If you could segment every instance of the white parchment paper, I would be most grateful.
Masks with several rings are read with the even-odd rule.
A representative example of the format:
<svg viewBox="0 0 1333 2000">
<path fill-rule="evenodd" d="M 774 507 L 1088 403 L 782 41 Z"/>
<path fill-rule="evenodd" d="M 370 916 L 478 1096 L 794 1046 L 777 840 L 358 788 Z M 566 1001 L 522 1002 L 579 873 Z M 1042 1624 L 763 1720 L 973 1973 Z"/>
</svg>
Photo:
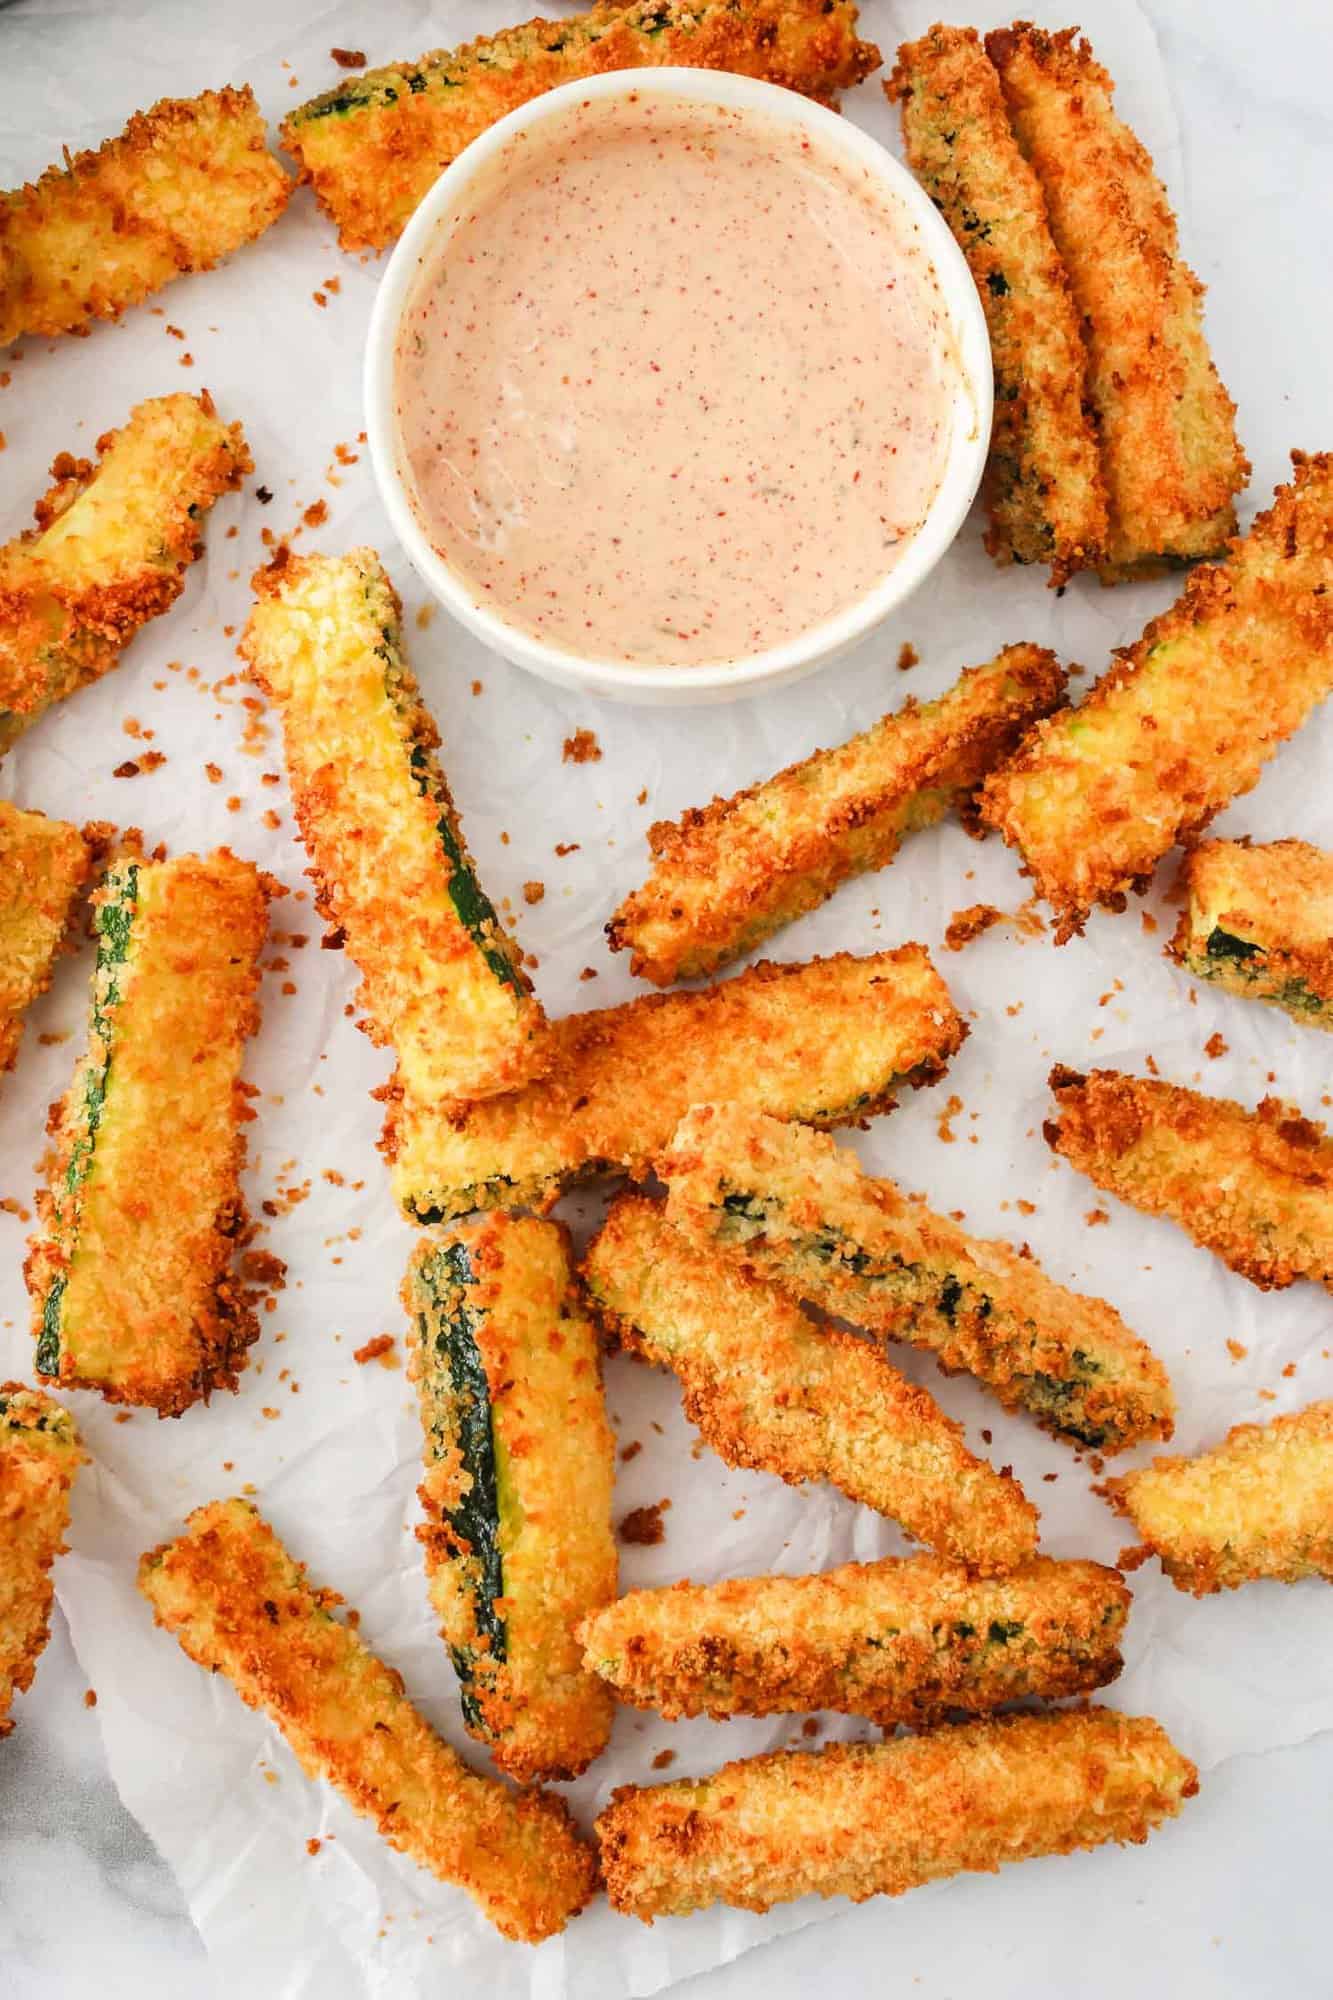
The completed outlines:
<svg viewBox="0 0 1333 2000">
<path fill-rule="evenodd" d="M 382 519 L 359 438 L 359 355 L 378 267 L 344 255 L 304 194 L 275 230 L 222 271 L 185 282 L 87 342 L 27 343 L 1 392 L 3 535 L 18 531 L 58 450 L 85 451 L 141 397 L 205 385 L 250 438 L 257 472 L 209 521 L 208 550 L 175 610 L 136 641 L 120 671 L 45 721 L 0 767 L 0 793 L 64 817 L 136 823 L 176 851 L 229 842 L 284 880 L 249 1075 L 262 1091 L 251 1132 L 250 1201 L 275 1209 L 263 1242 L 288 1260 L 289 1276 L 237 1394 L 168 1424 L 71 1396 L 91 1452 L 58 1582 L 119 1789 L 175 1869 L 224 1990 L 276 2000 L 647 1994 L 838 1907 L 802 1904 L 761 1918 L 719 1910 L 646 1929 L 598 1906 L 537 1952 L 502 1943 L 459 1896 L 395 1855 L 324 1787 L 303 1779 L 278 1735 L 155 1630 L 133 1583 L 136 1558 L 207 1497 L 250 1489 L 295 1553 L 360 1609 L 367 1639 L 402 1671 L 417 1702 L 463 1748 L 452 1672 L 429 1618 L 415 1539 L 418 1431 L 402 1369 L 354 1363 L 354 1348 L 402 1325 L 395 1293 L 412 1236 L 390 1206 L 369 1093 L 389 1067 L 349 1019 L 354 969 L 320 944 L 287 802 L 275 725 L 246 708 L 234 651 L 265 529 L 284 535 L 320 500 L 329 514 L 297 547 L 379 546 L 407 601 L 410 650 L 445 736 L 445 760 L 487 887 L 513 904 L 552 1012 L 627 998 L 633 985 L 600 926 L 645 869 L 645 826 L 849 733 L 1021 637 L 1049 644 L 1094 672 L 1172 596 L 1169 584 L 1049 594 L 1037 577 L 992 571 L 975 522 L 891 630 L 804 686 L 721 710 L 632 712 L 558 693 L 479 650 L 441 614 L 418 626 L 424 599 Z M 1179 1448 L 1195 1449 L 1233 1424 L 1333 1393 L 1328 1299 L 1310 1286 L 1265 1298 L 1169 1228 L 1124 1211 L 1052 1159 L 1040 1136 L 1052 1060 L 1142 1067 L 1251 1101 L 1277 1087 L 1316 1117 L 1327 1104 L 1330 1044 L 1273 1013 L 1196 989 L 1160 957 L 1174 914 L 1159 892 L 1057 954 L 1044 936 L 1006 925 L 954 956 L 939 950 L 950 914 L 977 901 L 1016 911 L 1027 895 L 1013 855 L 948 827 L 917 837 L 889 872 L 856 884 L 774 942 L 779 958 L 922 939 L 933 948 L 973 1031 L 947 1080 L 853 1140 L 862 1156 L 986 1232 L 1025 1238 L 1057 1278 L 1110 1298 L 1169 1361 L 1180 1401 Z M 38 172 L 63 144 L 94 144 L 154 97 L 250 79 L 271 121 L 335 79 L 334 44 L 385 61 L 503 25 L 510 13 L 480 0 L 361 7 L 296 0 L 240 0 L 208 13 L 134 0 L 93 8 L 46 1 L 1 16 L 0 165 L 9 184 Z M 1203 1767 L 1333 1728 L 1333 1604 L 1326 1589 L 1263 1587 L 1198 1605 L 1141 1570 L 1116 1705 L 1155 1713 Z M 695 1444 L 671 1379 L 616 1359 L 606 1383 L 620 1442 L 643 1447 L 620 1471 L 617 1510 L 669 1497 L 664 1543 L 623 1552 L 624 1585 L 824 1566 L 902 1548 L 893 1527 L 836 1495 L 731 1472 Z M 83 1035 L 90 953 L 63 963 L 0 1102 L 0 1361 L 11 1375 L 32 1371 L 21 1265 L 46 1104 L 63 1089 Z M 909 1353 L 903 1361 L 1041 1504 L 1045 1549 L 1112 1560 L 1126 1539 L 1073 1454 Z M 1265 503 L 1291 445 L 1327 442 L 1292 426 L 1318 406 L 1307 385 L 1270 380 L 1261 319 L 1235 287 L 1210 327 L 1257 471 L 1242 515 Z M 651 1780 L 661 1752 L 679 1774 L 802 1737 L 799 1723 L 664 1724 L 623 1711 L 610 1752 L 569 1794 L 585 1825 L 616 1783 Z M 1168 77 L 1137 7 L 1099 0 L 1078 12 L 1176 197 L 1190 251 L 1189 207 Z M 1326 773 L 1333 717 L 1314 720 L 1219 827 L 1333 843 Z M 934 6 L 867 0 L 862 26 L 886 51 L 931 22 Z M 897 150 L 896 123 L 874 79 L 845 108 Z M 601 762 L 562 764 L 561 741 L 580 725 L 597 731 Z M 168 761 L 133 780 L 111 775 L 146 746 Z M 564 1205 L 580 1229 L 599 1212 L 593 1193 Z M 905 639 L 922 657 L 909 677 L 893 666 Z M 1238 203 L 1236 237 L 1266 226 Z M 821 1717 L 819 1738 L 859 1727 Z"/>
</svg>

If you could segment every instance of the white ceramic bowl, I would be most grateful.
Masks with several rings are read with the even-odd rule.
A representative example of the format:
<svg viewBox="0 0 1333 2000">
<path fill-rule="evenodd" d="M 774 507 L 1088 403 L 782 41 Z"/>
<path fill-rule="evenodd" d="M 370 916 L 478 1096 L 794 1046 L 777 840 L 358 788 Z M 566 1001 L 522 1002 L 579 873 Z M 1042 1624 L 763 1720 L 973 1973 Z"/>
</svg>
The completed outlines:
<svg viewBox="0 0 1333 2000">
<path fill-rule="evenodd" d="M 786 89 L 724 72 L 669 67 L 606 73 L 567 84 L 516 109 L 473 142 L 441 176 L 412 216 L 386 267 L 372 311 L 364 374 L 367 433 L 374 471 L 394 531 L 419 573 L 448 610 L 487 646 L 550 682 L 623 701 L 659 705 L 726 701 L 802 677 L 837 657 L 885 621 L 923 581 L 955 538 L 977 490 L 988 449 L 992 411 L 992 372 L 984 313 L 962 254 L 931 201 L 902 165 L 854 124 Z M 850 607 L 783 644 L 725 665 L 644 665 L 588 658 L 553 646 L 510 624 L 477 601 L 467 582 L 434 550 L 412 507 L 394 411 L 394 358 L 400 323 L 421 269 L 453 232 L 466 210 L 475 179 L 516 134 L 562 116 L 571 104 L 622 97 L 632 93 L 753 110 L 783 127 L 811 132 L 829 152 L 873 173 L 918 223 L 939 284 L 961 370 L 949 450 L 941 483 L 921 528 L 888 576 Z"/>
</svg>

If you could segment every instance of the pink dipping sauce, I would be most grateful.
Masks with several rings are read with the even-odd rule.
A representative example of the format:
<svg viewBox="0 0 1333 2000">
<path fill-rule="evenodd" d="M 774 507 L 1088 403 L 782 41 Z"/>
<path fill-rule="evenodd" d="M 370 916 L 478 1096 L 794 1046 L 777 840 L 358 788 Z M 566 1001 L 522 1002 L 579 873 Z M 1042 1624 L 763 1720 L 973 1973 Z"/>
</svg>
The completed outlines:
<svg viewBox="0 0 1333 2000">
<path fill-rule="evenodd" d="M 846 164 L 811 137 L 732 108 L 651 97 L 584 105 L 506 147 L 451 239 L 427 258 L 402 323 L 395 359 L 395 409 L 417 517 L 437 551 L 479 603 L 510 626 L 587 659 L 685 666 L 741 660 L 798 636 L 854 604 L 891 571 L 922 522 L 943 476 L 959 370 L 936 277 L 911 212 L 864 169 Z"/>
</svg>

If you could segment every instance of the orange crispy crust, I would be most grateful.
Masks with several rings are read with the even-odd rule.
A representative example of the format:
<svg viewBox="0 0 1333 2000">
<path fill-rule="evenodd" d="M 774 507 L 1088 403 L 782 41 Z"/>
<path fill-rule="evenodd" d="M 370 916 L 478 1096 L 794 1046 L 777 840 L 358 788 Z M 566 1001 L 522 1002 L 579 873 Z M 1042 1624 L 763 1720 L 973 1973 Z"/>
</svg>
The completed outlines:
<svg viewBox="0 0 1333 2000">
<path fill-rule="evenodd" d="M 87 880 L 100 845 L 100 827 L 79 828 L 0 801 L 0 1075 L 15 1065 L 26 1010 L 50 987 L 56 959 L 69 948 L 79 892 Z"/>
<path fill-rule="evenodd" d="M 79 1467 L 87 1458 L 68 1412 L 45 1394 L 13 1381 L 0 1383 L 0 1739 L 15 1727 L 9 1712 L 14 1695 L 31 1687 L 37 1663 L 49 1637 L 49 1620 L 53 1594 L 51 1571 L 55 1557 L 64 1552 L 63 1536 L 68 1523 L 70 1490 Z"/>
<path fill-rule="evenodd" d="M 1214 978 L 1232 991 L 1289 1005 L 1282 991 L 1296 981 L 1312 998 L 1333 1004 L 1333 936 L 1325 919 L 1333 900 L 1333 855 L 1297 838 L 1253 845 L 1247 839 L 1202 841 L 1185 855 L 1178 883 L 1188 899 L 1204 893 L 1216 866 L 1223 864 L 1238 877 L 1229 901 L 1214 913 L 1214 923 L 1232 935 L 1262 947 L 1261 966 L 1207 959 L 1208 933 L 1196 934 L 1193 910 L 1187 902 L 1165 954 L 1198 976 Z M 1289 1007 L 1295 1019 L 1308 1020 L 1311 1013 Z"/>
</svg>

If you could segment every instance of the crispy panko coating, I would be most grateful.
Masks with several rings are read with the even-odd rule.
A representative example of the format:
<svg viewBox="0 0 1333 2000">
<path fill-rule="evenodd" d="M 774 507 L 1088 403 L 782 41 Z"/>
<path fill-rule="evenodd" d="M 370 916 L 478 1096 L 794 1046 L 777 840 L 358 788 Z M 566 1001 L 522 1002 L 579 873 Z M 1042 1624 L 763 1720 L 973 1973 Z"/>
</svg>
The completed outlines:
<svg viewBox="0 0 1333 2000">
<path fill-rule="evenodd" d="M 0 1075 L 14 1066 L 27 1008 L 50 987 L 56 959 L 67 944 L 80 891 L 90 875 L 96 838 L 72 825 L 0 800 Z"/>
<path fill-rule="evenodd" d="M 903 44 L 885 94 L 899 101 L 908 163 L 948 223 L 968 263 L 987 317 L 994 371 L 994 420 L 984 489 L 991 522 L 985 546 L 998 563 L 1046 563 L 1052 587 L 1105 561 L 1108 519 L 1096 428 L 1087 400 L 1087 356 L 1068 278 L 1052 238 L 1042 189 L 1013 136 L 996 72 L 975 30 L 936 25 L 919 41 Z"/>
<path fill-rule="evenodd" d="M 1058 942 L 1077 932 L 1094 903 L 1123 910 L 1127 891 L 1144 889 L 1157 863 L 1174 843 L 1200 830 L 1230 801 L 1253 787 L 1267 761 L 1333 688 L 1333 456 L 1292 453 L 1295 474 L 1223 563 L 1195 571 L 1176 603 L 1121 654 L 1080 705 L 1036 724 L 1014 757 L 985 780 L 980 799 L 981 818 L 1021 852 L 1039 891 L 1059 913 Z"/>
<path fill-rule="evenodd" d="M 1162 1457 L 1146 1467 L 1106 1482 L 1102 1490 L 1119 1512 L 1128 1516 L 1147 1547 L 1121 1559 L 1123 1565 L 1154 1553 L 1176 1587 L 1199 1597 L 1264 1577 L 1290 1583 L 1315 1575 L 1333 1581 L 1333 1400 L 1269 1422 L 1234 1426 L 1220 1446 L 1195 1458 Z"/>
<path fill-rule="evenodd" d="M 1167 954 L 1190 972 L 1235 994 L 1278 1005 L 1300 1023 L 1333 1031 L 1333 855 L 1296 838 L 1252 846 L 1248 840 L 1207 840 L 1187 852 L 1179 880 L 1188 897 Z"/>
<path fill-rule="evenodd" d="M 1100 1187 L 1147 1214 L 1166 1216 L 1261 1290 L 1282 1289 L 1306 1277 L 1333 1291 L 1333 1145 L 1322 1126 L 1276 1098 L 1265 1098 L 1253 1113 L 1233 1100 L 1217 1098 L 1160 1080 L 1132 1077 L 1110 1069 L 1081 1074 L 1058 1064 L 1049 1075 L 1059 1114 L 1043 1126 L 1049 1146 Z"/>
<path fill-rule="evenodd" d="M 562 1800 L 541 1792 L 518 1793 L 469 1769 L 411 1705 L 399 1674 L 371 1653 L 351 1625 L 333 1616 L 339 1593 L 313 1586 L 253 1505 L 236 1497 L 196 1508 L 179 1538 L 143 1555 L 138 1584 L 157 1620 L 200 1667 L 224 1674 L 243 1700 L 276 1722 L 305 1773 L 330 1783 L 359 1814 L 374 1820 L 384 1840 L 441 1879 L 462 1889 L 504 1936 L 532 1944 L 559 1931 L 589 1901 L 595 1881 L 595 1858 L 579 1838 Z"/>
<path fill-rule="evenodd" d="M 458 1673 L 464 1718 L 472 1734 L 489 1745 L 498 1766 L 519 1783 L 576 1777 L 606 1748 L 615 1708 L 610 1692 L 584 1665 L 575 1627 L 615 1596 L 618 1558 L 611 1524 L 615 1445 L 604 1407 L 597 1336 L 576 1289 L 566 1230 L 554 1223 L 500 1213 L 418 1248 L 401 1292 L 416 1335 L 412 1358 L 424 1435 L 423 1542 L 430 1597 Z"/>
<path fill-rule="evenodd" d="M 395 1048 L 402 1087 L 421 1105 L 475 1099 L 518 1088 L 547 1066 L 545 1020 L 516 944 L 480 886 L 437 754 L 440 738 L 403 651 L 400 601 L 374 550 L 360 547 L 343 557 L 281 555 L 253 577 L 256 602 L 241 645 L 256 682 L 280 705 L 294 807 L 322 912 L 340 928 L 363 980 L 358 998 L 367 1011 L 366 1031 L 376 1044 Z"/>
<path fill-rule="evenodd" d="M 12 1381 L 0 1384 L 0 1738 L 15 1727 L 10 1714 L 13 1697 L 31 1687 L 37 1662 L 48 1640 L 52 1592 L 51 1570 L 55 1557 L 63 1551 L 73 1480 L 86 1457 L 70 1414 L 49 1396 Z"/>
<path fill-rule="evenodd" d="M 739 794 L 648 829 L 654 868 L 646 884 L 626 899 L 606 928 L 612 950 L 632 949 L 631 971 L 661 986 L 713 972 L 827 899 L 845 879 L 889 864 L 905 836 L 967 806 L 976 787 L 1033 722 L 1062 703 L 1066 676 L 1049 651 L 1026 643 L 1006 647 L 992 663 L 969 670 L 944 696 L 923 706 L 911 701 L 836 749 L 820 751 Z"/>
<path fill-rule="evenodd" d="M 628 1351 L 676 1373 L 683 1387 L 685 1412 L 709 1445 L 727 1464 L 771 1472 L 790 1484 L 826 1480 L 853 1498 L 899 1521 L 910 1535 L 981 1574 L 1002 1574 L 1029 1559 L 1035 1551 L 1037 1513 L 1009 1472 L 999 1472 L 967 1451 L 960 1428 L 941 1411 L 926 1391 L 906 1381 L 877 1349 L 838 1329 L 818 1327 L 784 1294 L 722 1258 L 702 1253 L 669 1226 L 658 1203 L 627 1193 L 616 1200 L 586 1254 L 582 1275 L 607 1333 Z"/>
<path fill-rule="evenodd" d="M 415 62 L 372 69 L 299 107 L 281 126 L 282 144 L 294 155 L 347 250 L 385 247 L 394 240 L 434 181 L 473 139 L 513 109 L 564 83 L 608 71 L 672 65 L 733 71 L 782 85 L 828 104 L 879 66 L 879 50 L 856 37 L 857 7 L 848 0 L 638 0 L 629 7 L 601 4 L 574 18 L 528 22 L 453 50 L 433 50 Z"/>
<path fill-rule="evenodd" d="M 421 1109 L 397 1083 L 386 1092 L 389 1108 L 382 1148 L 393 1165 L 394 1190 L 410 1220 L 431 1224 L 481 1207 L 551 1205 L 568 1184 L 613 1168 L 641 1177 L 691 1102 L 724 1093 L 778 1114 L 821 1125 L 845 1123 L 890 1109 L 898 1088 L 936 1082 L 967 1032 L 924 947 L 912 944 L 863 957 L 843 954 L 796 964 L 761 963 L 705 991 L 650 995 L 614 1008 L 565 1017 L 551 1024 L 553 1059 L 549 1077 L 508 1096 L 445 1111 Z"/>
<path fill-rule="evenodd" d="M 175 1416 L 217 1387 L 233 1387 L 259 1326 L 232 1263 L 251 1233 L 238 1179 L 245 1157 L 244 1123 L 252 1116 L 239 1074 L 245 1042 L 258 1026 L 258 958 L 266 935 L 269 881 L 223 847 L 208 857 L 185 855 L 161 862 L 117 861 L 93 899 L 98 943 L 87 1048 L 47 1125 L 54 1144 L 44 1163 L 47 1185 L 37 1196 L 39 1228 L 25 1266 L 40 1377 L 62 1385 L 98 1389 L 108 1401 L 144 1405 Z"/>
<path fill-rule="evenodd" d="M 1056 1436 L 1110 1453 L 1172 1432 L 1173 1399 L 1164 1367 L 1107 1302 L 1068 1291 L 1007 1243 L 975 1239 L 890 1181 L 868 1177 L 853 1154 L 825 1136 L 733 1104 L 694 1106 L 656 1167 L 669 1186 L 668 1219 L 703 1250 L 713 1246 L 791 1295 L 879 1334 L 933 1351 L 946 1373 L 971 1372 L 1008 1408 L 1027 1412 Z"/>
<path fill-rule="evenodd" d="M 37 183 L 0 195 L 0 346 L 26 334 L 87 333 L 96 319 L 114 319 L 182 274 L 209 269 L 264 232 L 280 216 L 295 184 L 267 149 L 264 122 L 249 86 L 207 92 L 190 100 L 163 99 L 94 152 L 82 152 L 47 170 Z"/>
<path fill-rule="evenodd" d="M 220 495 L 237 488 L 253 465 L 239 424 L 223 425 L 207 392 L 151 399 L 135 407 L 124 426 L 97 439 L 98 463 L 61 453 L 51 467 L 54 484 L 35 507 L 36 528 L 0 548 L 0 755 L 52 705 L 111 670 L 138 629 L 170 608 L 184 587 L 185 573 L 204 551 L 200 521 Z"/>
<path fill-rule="evenodd" d="M 875 1744 L 831 1744 L 817 1752 L 779 1752 L 728 1764 L 708 1778 L 618 1788 L 595 1824 L 611 1906 L 646 1922 L 721 1902 L 758 1912 L 807 1895 L 844 1895 L 857 1902 L 967 1872 L 996 1872 L 1002 1863 L 1120 1842 L 1139 1843 L 1198 1789 L 1196 1771 L 1156 1722 L 1095 1708 L 1083 1711 L 1012 1715 Z"/>
<path fill-rule="evenodd" d="M 1179 255 L 1176 220 L 1148 152 L 1112 108 L 1113 82 L 1074 28 L 1052 35 L 1020 22 L 986 36 L 987 52 L 998 71 L 1015 135 L 1042 188 L 1050 225 L 1082 322 L 1088 357 L 1088 391 L 1098 420 L 1103 469 L 1110 505 L 1107 581 L 1163 556 L 1189 560 L 1220 553 L 1236 528 L 1234 500 L 1251 469 L 1235 438 L 1235 405 L 1219 379 L 1202 327 L 1202 285 Z"/>
<path fill-rule="evenodd" d="M 607 1679 L 621 1701 L 657 1710 L 669 1719 L 706 1714 L 713 1718 L 826 1710 L 866 1716 L 884 1727 L 937 1720 L 953 1710 L 981 1714 L 1020 1699 L 1085 1694 L 1114 1680 L 1123 1666 L 1119 1645 L 1131 1597 L 1118 1572 L 1090 1562 L 1036 1558 L 1001 1578 L 980 1579 L 963 1567 L 920 1556 L 847 1564 L 818 1575 L 750 1578 L 633 1592 L 584 1620 L 581 1631 L 587 1666 Z"/>
</svg>

